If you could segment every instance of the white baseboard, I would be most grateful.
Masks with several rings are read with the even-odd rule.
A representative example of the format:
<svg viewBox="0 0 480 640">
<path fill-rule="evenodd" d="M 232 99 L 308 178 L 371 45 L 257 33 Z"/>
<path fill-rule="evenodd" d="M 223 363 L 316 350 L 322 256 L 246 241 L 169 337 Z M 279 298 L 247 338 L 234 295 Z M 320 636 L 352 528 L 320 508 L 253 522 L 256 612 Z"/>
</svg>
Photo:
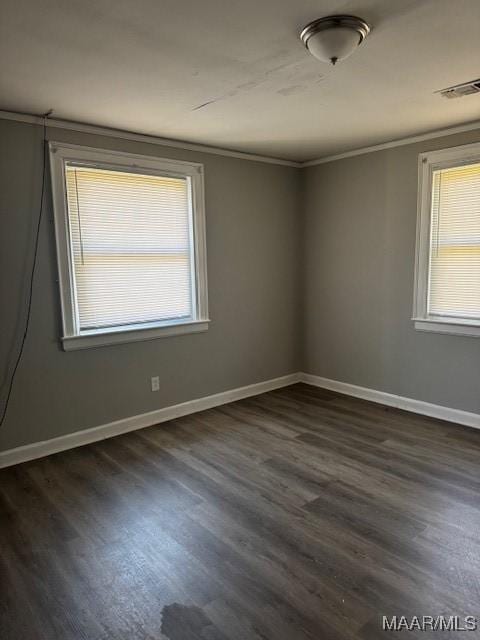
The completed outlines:
<svg viewBox="0 0 480 640">
<path fill-rule="evenodd" d="M 0 468 L 10 466 L 97 441 L 146 427 L 217 406 L 301 382 L 322 388 L 385 405 L 402 409 L 423 415 L 480 429 L 480 414 L 459 410 L 388 393 L 306 373 L 295 373 L 281 377 L 207 396 L 95 427 L 47 440 L 0 452 Z"/>
<path fill-rule="evenodd" d="M 334 391 L 351 396 L 371 401 L 377 403 L 402 409 L 423 415 L 475 428 L 480 429 L 480 414 L 461 410 L 417 400 L 347 383 L 318 376 L 306 373 L 300 373 L 300 381 L 310 385 Z"/>
<path fill-rule="evenodd" d="M 296 373 L 234 389 L 134 416 L 99 426 L 43 441 L 0 452 L 0 468 L 10 466 L 97 441 L 146 427 L 217 406 L 294 384 L 300 381 L 300 373 Z"/>
</svg>

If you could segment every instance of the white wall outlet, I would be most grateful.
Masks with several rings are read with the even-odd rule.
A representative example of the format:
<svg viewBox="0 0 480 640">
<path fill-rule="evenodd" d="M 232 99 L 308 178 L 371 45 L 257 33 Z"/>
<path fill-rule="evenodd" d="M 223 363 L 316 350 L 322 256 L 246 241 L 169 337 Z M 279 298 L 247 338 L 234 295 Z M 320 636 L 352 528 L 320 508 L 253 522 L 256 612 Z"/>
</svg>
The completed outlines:
<svg viewBox="0 0 480 640">
<path fill-rule="evenodd" d="M 151 377 L 151 390 L 152 392 L 156 392 L 159 391 L 160 386 L 159 381 L 159 377 L 157 376 L 153 377 Z"/>
</svg>

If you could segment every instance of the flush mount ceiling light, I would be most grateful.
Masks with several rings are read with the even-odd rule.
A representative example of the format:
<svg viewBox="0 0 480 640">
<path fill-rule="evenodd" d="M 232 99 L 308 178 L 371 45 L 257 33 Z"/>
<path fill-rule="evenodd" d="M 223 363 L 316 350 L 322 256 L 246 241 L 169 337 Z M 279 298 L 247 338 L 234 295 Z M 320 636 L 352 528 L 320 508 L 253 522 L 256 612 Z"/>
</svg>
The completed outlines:
<svg viewBox="0 0 480 640">
<path fill-rule="evenodd" d="M 370 27 L 363 19 L 348 15 L 333 15 L 318 19 L 308 24 L 302 31 L 300 35 L 301 40 L 312 55 L 323 62 L 329 62 L 335 65 L 337 61 L 345 59 L 354 52 L 356 48 L 360 45 L 370 32 Z"/>
</svg>

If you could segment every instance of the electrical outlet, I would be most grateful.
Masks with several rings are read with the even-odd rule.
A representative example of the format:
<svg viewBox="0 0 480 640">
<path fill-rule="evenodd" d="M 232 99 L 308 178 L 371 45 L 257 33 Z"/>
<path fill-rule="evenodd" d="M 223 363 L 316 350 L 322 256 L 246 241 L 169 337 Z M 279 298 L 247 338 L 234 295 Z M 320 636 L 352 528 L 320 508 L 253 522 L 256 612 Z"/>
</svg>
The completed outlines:
<svg viewBox="0 0 480 640">
<path fill-rule="evenodd" d="M 151 391 L 154 392 L 160 391 L 159 390 L 159 377 L 157 376 L 153 377 L 151 377 Z"/>
</svg>

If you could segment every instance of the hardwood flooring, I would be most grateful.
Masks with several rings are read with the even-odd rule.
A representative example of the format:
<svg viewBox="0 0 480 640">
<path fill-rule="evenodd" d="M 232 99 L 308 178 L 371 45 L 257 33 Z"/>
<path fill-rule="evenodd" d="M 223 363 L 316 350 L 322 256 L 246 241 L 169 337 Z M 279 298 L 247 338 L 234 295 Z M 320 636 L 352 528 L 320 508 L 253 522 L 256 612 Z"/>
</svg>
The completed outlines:
<svg viewBox="0 0 480 640">
<path fill-rule="evenodd" d="M 0 640 L 339 640 L 428 637 L 428 633 L 382 631 L 382 615 L 480 615 L 480 432 L 300 384 L 0 471 Z M 437 632 L 440 638 L 477 638 L 478 632 Z"/>
</svg>

